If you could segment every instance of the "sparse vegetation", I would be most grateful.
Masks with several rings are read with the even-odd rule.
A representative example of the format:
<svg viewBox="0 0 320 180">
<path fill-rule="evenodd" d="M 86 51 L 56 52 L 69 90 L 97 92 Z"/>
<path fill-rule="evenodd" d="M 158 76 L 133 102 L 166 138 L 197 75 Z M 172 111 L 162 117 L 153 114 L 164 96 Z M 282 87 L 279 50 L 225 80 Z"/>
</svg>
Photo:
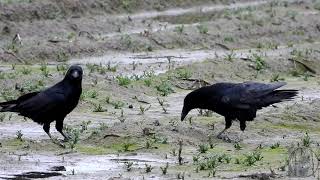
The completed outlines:
<svg viewBox="0 0 320 180">
<path fill-rule="evenodd" d="M 263 70 L 266 66 L 265 60 L 263 59 L 261 55 L 255 54 L 253 54 L 253 58 L 255 63 L 255 68 L 258 72 L 259 71 Z"/>
<path fill-rule="evenodd" d="M 166 175 L 169 167 L 169 163 L 167 161 L 166 166 L 162 167 L 160 167 L 161 170 L 163 175 Z"/>
<path fill-rule="evenodd" d="M 128 86 L 131 82 L 132 81 L 129 77 L 125 76 L 118 76 L 116 77 L 118 81 L 118 84 L 121 86 Z"/>
<path fill-rule="evenodd" d="M 22 131 L 20 130 L 16 132 L 16 136 L 18 136 L 16 138 L 21 141 L 23 141 L 22 137 L 23 137 Z"/>
<path fill-rule="evenodd" d="M 271 149 L 275 149 L 280 147 L 280 143 L 278 142 L 270 146 Z"/>
<path fill-rule="evenodd" d="M 239 143 L 235 143 L 234 146 L 235 149 L 237 150 L 241 150 L 242 148 L 242 147 Z"/>
<path fill-rule="evenodd" d="M 125 167 L 128 172 L 130 172 L 132 170 L 133 162 L 124 162 Z"/>
<path fill-rule="evenodd" d="M 166 81 L 161 81 L 161 83 L 160 84 L 156 86 L 157 91 L 161 94 L 159 95 L 166 96 L 174 92 L 173 88 L 170 82 Z"/>
<path fill-rule="evenodd" d="M 208 145 L 206 144 L 201 144 L 197 147 L 200 148 L 197 150 L 201 153 L 206 153 L 209 149 Z"/>
<path fill-rule="evenodd" d="M 177 72 L 177 77 L 181 79 L 187 79 L 191 78 L 192 74 L 192 73 L 189 69 L 185 68 L 180 68 L 182 69 L 178 69 Z"/>
<path fill-rule="evenodd" d="M 145 164 L 145 171 L 146 173 L 150 173 L 153 169 L 153 167 L 151 165 Z"/>
<path fill-rule="evenodd" d="M 180 26 L 175 27 L 174 32 L 176 32 L 180 34 L 182 34 L 184 31 L 184 25 L 180 25 Z"/>
<path fill-rule="evenodd" d="M 252 152 L 254 153 L 245 154 L 245 156 L 244 154 L 245 158 L 243 163 L 248 166 L 252 166 L 253 165 L 257 162 L 262 160 L 263 158 L 263 157 L 260 152 L 256 151 Z"/>
<path fill-rule="evenodd" d="M 207 26 L 203 24 L 201 24 L 197 26 L 197 28 L 200 34 L 208 34 L 209 30 Z"/>
</svg>

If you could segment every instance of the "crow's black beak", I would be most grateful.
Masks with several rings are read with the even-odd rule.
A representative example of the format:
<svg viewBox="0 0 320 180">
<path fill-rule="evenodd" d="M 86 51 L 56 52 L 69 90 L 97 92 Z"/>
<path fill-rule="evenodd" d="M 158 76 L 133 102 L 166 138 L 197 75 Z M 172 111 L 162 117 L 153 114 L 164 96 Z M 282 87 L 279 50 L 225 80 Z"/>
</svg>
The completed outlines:
<svg viewBox="0 0 320 180">
<path fill-rule="evenodd" d="M 183 108 L 181 115 L 181 121 L 183 121 L 187 115 L 189 111 L 185 110 L 185 108 Z"/>
<path fill-rule="evenodd" d="M 181 121 L 183 121 L 185 119 L 186 115 L 187 114 L 181 113 Z"/>
<path fill-rule="evenodd" d="M 76 79 L 76 77 L 77 79 L 80 75 L 78 71 L 73 71 L 71 75 L 72 77 Z"/>
</svg>

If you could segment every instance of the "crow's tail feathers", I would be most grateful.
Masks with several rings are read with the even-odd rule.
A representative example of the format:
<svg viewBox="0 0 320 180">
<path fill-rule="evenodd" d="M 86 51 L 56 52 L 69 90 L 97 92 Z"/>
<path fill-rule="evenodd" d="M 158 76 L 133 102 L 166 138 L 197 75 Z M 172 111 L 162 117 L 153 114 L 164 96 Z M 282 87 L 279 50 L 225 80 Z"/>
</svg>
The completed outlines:
<svg viewBox="0 0 320 180">
<path fill-rule="evenodd" d="M 276 90 L 274 91 L 268 95 L 267 96 L 265 99 L 264 106 L 268 106 L 272 104 L 281 102 L 285 101 L 289 101 L 293 99 L 294 99 L 294 97 L 298 95 L 298 90 Z"/>
<path fill-rule="evenodd" d="M 2 112 L 13 111 L 13 107 L 15 107 L 17 103 L 17 100 L 11 100 L 13 101 L 9 101 L 0 103 L 0 108 L 1 106 L 0 112 Z"/>
<path fill-rule="evenodd" d="M 0 108 L 1 106 L 0 112 L 17 112 L 16 105 L 29 99 L 37 95 L 40 92 L 34 92 L 30 93 L 20 96 L 18 99 L 5 102 L 0 103 Z"/>
</svg>

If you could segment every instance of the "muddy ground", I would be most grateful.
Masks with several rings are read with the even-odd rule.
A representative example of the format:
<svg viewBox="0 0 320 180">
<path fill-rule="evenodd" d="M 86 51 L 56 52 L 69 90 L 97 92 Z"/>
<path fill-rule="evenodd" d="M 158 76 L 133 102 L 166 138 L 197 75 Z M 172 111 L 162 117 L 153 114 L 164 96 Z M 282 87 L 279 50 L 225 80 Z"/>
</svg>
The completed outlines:
<svg viewBox="0 0 320 180">
<path fill-rule="evenodd" d="M 40 178 L 59 179 L 263 179 L 319 179 L 318 163 L 320 128 L 320 62 L 319 58 L 320 52 L 320 1 L 315 0 L 263 1 L 244 0 L 234 1 L 223 0 L 179 1 L 140 1 L 122 0 L 118 2 L 94 0 L 87 1 L 3 0 L 0 4 L 0 67 L 1 101 L 9 100 L 25 93 L 42 89 L 59 81 L 70 64 L 80 64 L 84 69 L 83 92 L 79 106 L 65 119 L 65 130 L 74 138 L 63 148 L 52 143 L 40 126 L 29 120 L 12 113 L 0 113 L 0 178 L 7 179 L 21 178 L 26 179 Z M 294 101 L 282 103 L 259 111 L 256 119 L 249 123 L 240 143 L 234 142 L 240 134 L 239 125 L 236 121 L 228 132 L 231 141 L 218 139 L 216 135 L 224 128 L 224 118 L 212 112 L 193 110 L 184 122 L 179 121 L 184 96 L 195 88 L 222 81 L 240 82 L 247 81 L 271 82 L 284 80 L 289 84 L 283 88 L 299 89 L 300 93 Z M 62 139 L 52 125 L 53 136 Z M 182 145 L 181 165 L 178 160 L 180 145 Z M 17 33 L 21 39 L 12 40 Z"/>
</svg>

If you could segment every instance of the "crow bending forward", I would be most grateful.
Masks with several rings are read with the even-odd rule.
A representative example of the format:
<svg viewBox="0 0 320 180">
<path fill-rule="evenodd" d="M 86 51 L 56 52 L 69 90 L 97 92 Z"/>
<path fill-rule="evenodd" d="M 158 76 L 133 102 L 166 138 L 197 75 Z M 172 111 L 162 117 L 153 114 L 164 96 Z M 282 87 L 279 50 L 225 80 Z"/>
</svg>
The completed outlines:
<svg viewBox="0 0 320 180">
<path fill-rule="evenodd" d="M 77 105 L 82 91 L 82 76 L 83 72 L 80 66 L 72 65 L 68 70 L 63 80 L 59 82 L 53 86 L 43 91 L 38 92 L 34 92 L 23 95 L 15 100 L 0 103 L 0 112 L 15 112 L 19 113 L 19 115 L 27 117 L 38 123 L 42 125 L 44 130 L 53 141 L 50 131 L 50 123 L 56 120 L 56 127 L 57 131 L 61 133 L 65 140 L 68 140 L 68 138 L 63 132 L 63 122 L 66 115 L 70 113 Z"/>
<path fill-rule="evenodd" d="M 221 136 L 227 129 L 231 127 L 232 121 L 236 119 L 240 121 L 240 128 L 243 133 L 246 127 L 246 121 L 252 121 L 256 116 L 257 110 L 261 109 L 270 105 L 280 102 L 293 99 L 299 92 L 296 90 L 275 90 L 287 84 L 284 82 L 279 82 L 270 84 L 266 84 L 253 82 L 245 82 L 243 83 L 218 83 L 210 86 L 204 87 L 198 89 L 193 91 L 186 96 L 184 100 L 184 104 L 181 115 L 181 121 L 183 121 L 190 110 L 197 108 L 211 110 L 225 117 L 225 129 L 218 134 L 218 138 L 222 138 Z"/>
</svg>

